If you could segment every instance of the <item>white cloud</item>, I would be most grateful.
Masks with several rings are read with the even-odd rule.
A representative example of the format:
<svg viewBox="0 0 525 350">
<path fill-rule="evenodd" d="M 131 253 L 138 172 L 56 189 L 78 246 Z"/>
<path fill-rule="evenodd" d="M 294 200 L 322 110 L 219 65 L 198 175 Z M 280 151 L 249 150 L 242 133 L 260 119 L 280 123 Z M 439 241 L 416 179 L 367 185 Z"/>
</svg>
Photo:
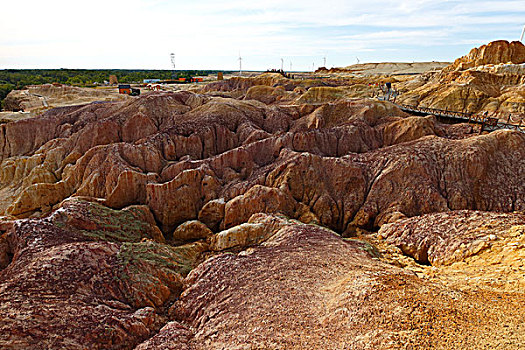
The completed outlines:
<svg viewBox="0 0 525 350">
<path fill-rule="evenodd" d="M 166 69 L 170 68 L 169 53 L 175 51 L 179 68 L 237 68 L 236 58 L 240 50 L 245 58 L 247 68 L 263 69 L 274 66 L 282 55 L 301 63 L 293 64 L 298 69 L 311 68 L 312 59 L 319 61 L 322 55 L 328 55 L 334 64 L 345 65 L 355 62 L 355 54 L 361 54 L 369 60 L 377 61 L 397 58 L 412 61 L 414 55 L 431 60 L 436 53 L 432 48 L 441 45 L 440 54 L 451 59 L 467 52 L 471 42 L 483 43 L 495 38 L 518 39 L 525 17 L 525 4 L 524 0 L 494 1 L 454 0 L 444 1 L 418 0 L 353 0 L 326 0 L 322 2 L 309 0 L 224 1 L 200 0 L 189 1 L 135 0 L 94 0 L 82 3 L 60 0 L 37 1 L 27 0 L 2 4 L 3 17 L 0 23 L 0 68 L 23 67 L 153 68 Z"/>
</svg>

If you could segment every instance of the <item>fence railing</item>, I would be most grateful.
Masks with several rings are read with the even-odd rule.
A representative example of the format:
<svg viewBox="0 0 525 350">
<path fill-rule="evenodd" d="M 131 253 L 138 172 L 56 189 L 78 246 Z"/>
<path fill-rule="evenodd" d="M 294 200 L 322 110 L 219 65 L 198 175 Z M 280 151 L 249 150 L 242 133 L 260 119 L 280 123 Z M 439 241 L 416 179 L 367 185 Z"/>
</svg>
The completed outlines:
<svg viewBox="0 0 525 350">
<path fill-rule="evenodd" d="M 432 114 L 442 118 L 461 120 L 471 123 L 480 124 L 481 126 L 481 131 L 492 131 L 500 129 L 505 129 L 516 130 L 525 133 L 525 125 L 523 125 L 523 117 L 519 117 L 511 114 L 508 114 L 506 123 L 499 120 L 506 119 L 503 116 L 495 114 L 488 115 L 488 113 L 482 114 L 467 113 L 433 108 L 413 106 L 394 103 L 402 110 L 411 113 Z"/>
</svg>

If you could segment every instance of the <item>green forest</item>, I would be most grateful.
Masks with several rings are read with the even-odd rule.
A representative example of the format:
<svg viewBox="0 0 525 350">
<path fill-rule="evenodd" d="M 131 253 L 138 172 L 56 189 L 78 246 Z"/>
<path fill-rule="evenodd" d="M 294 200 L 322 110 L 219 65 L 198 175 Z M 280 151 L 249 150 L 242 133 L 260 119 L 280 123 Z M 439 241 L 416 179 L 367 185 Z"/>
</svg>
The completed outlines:
<svg viewBox="0 0 525 350">
<path fill-rule="evenodd" d="M 127 70 L 109 69 L 99 70 L 77 69 L 6 69 L 0 71 L 0 102 L 4 99 L 11 90 L 22 89 L 29 85 L 34 85 L 50 83 L 58 83 L 76 86 L 82 86 L 89 87 L 109 81 L 109 75 L 115 75 L 120 83 L 140 83 L 145 79 L 155 79 L 168 80 L 174 78 L 174 72 L 170 70 Z M 176 72 L 177 77 L 186 77 L 201 76 L 213 74 L 217 74 L 218 71 L 210 70 L 187 70 Z"/>
</svg>

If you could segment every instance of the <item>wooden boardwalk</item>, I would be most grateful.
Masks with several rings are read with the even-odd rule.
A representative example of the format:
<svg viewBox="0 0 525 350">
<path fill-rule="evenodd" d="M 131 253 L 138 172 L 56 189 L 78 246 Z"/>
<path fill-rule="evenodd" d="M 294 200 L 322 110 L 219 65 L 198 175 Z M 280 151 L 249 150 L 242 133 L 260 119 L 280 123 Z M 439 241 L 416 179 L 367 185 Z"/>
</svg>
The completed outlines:
<svg viewBox="0 0 525 350">
<path fill-rule="evenodd" d="M 523 119 L 509 114 L 506 122 L 501 122 L 500 119 L 486 115 L 445 110 L 423 107 L 413 106 L 396 103 L 396 99 L 398 95 L 397 91 L 383 91 L 384 96 L 375 96 L 381 100 L 387 100 L 393 103 L 402 110 L 410 114 L 423 115 L 427 115 L 431 114 L 452 122 L 466 122 L 481 125 L 480 132 L 487 131 L 489 132 L 502 129 L 515 130 L 525 133 L 525 125 L 523 125 Z"/>
<path fill-rule="evenodd" d="M 510 113 L 506 122 L 502 122 L 497 118 L 487 116 L 480 114 L 468 113 L 423 107 L 412 106 L 395 103 L 400 109 L 408 113 L 426 115 L 431 114 L 441 118 L 447 119 L 452 121 L 472 123 L 481 125 L 481 129 L 480 132 L 485 131 L 492 131 L 502 129 L 516 130 L 525 133 L 525 125 L 522 125 L 521 117 L 518 124 L 513 123 L 515 119 Z"/>
</svg>

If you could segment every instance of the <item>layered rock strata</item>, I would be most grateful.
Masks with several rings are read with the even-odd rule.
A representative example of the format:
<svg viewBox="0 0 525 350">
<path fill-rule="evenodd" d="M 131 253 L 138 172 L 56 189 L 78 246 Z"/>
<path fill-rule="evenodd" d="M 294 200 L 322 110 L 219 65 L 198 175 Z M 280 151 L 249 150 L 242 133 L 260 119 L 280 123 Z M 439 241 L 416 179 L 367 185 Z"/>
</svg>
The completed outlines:
<svg viewBox="0 0 525 350">
<path fill-rule="evenodd" d="M 391 104 L 366 100 L 343 101 L 332 104 L 269 107 L 258 102 L 206 97 L 186 92 L 152 94 L 124 104 L 98 104 L 54 110 L 35 120 L 25 120 L 4 125 L 1 130 L 2 180 L 5 202 L 0 207 L 4 214 L 19 217 L 44 214 L 70 195 L 100 198 L 110 207 L 119 208 L 135 204 L 148 205 L 164 233 L 169 233 L 183 222 L 213 215 L 205 220 L 213 230 L 228 228 L 245 221 L 255 212 L 281 212 L 291 217 L 318 222 L 337 231 L 352 234 L 356 227 L 372 229 L 395 218 L 445 210 L 470 209 L 509 211 L 523 209 L 523 189 L 519 176 L 524 170 L 523 153 L 525 137 L 518 132 L 500 131 L 486 135 L 469 137 L 469 130 L 439 124 L 432 118 L 408 118 Z M 216 201 L 224 201 L 224 206 L 211 209 Z"/>
<path fill-rule="evenodd" d="M 99 103 L 50 110 L 38 117 L 0 125 L 0 255 L 0 348 L 186 349 L 263 348 L 280 349 L 494 348 L 515 349 L 524 343 L 523 283 L 524 211 L 525 134 L 502 130 L 479 136 L 469 125 L 442 125 L 433 117 L 410 117 L 388 102 L 350 98 L 337 86 L 287 86 L 287 79 L 266 75 L 252 81 L 241 79 L 217 83 L 204 92 L 151 93 L 126 101 Z"/>
<path fill-rule="evenodd" d="M 93 349 L 130 348 L 155 334 L 166 321 L 164 306 L 178 297 L 183 287 L 183 278 L 196 264 L 200 254 L 207 249 L 206 243 L 195 243 L 174 247 L 164 244 L 164 238 L 155 224 L 152 214 L 147 207 L 137 206 L 115 211 L 96 203 L 77 199 L 65 201 L 60 208 L 47 218 L 17 221 L 5 232 L 7 253 L 11 260 L 0 272 L 0 347 L 7 349 L 33 348 L 38 349 L 60 348 L 81 349 L 88 347 Z"/>
<path fill-rule="evenodd" d="M 401 93 L 397 100 L 399 103 L 462 112 L 470 112 L 474 113 L 487 112 L 503 121 L 518 124 L 525 118 L 525 96 L 523 66 L 525 62 L 525 46 L 520 42 L 495 41 L 474 49 L 467 55 L 458 59 L 452 64 L 441 71 L 426 73 L 411 80 L 395 85 Z M 512 115 L 510 121 L 508 115 Z"/>
</svg>

